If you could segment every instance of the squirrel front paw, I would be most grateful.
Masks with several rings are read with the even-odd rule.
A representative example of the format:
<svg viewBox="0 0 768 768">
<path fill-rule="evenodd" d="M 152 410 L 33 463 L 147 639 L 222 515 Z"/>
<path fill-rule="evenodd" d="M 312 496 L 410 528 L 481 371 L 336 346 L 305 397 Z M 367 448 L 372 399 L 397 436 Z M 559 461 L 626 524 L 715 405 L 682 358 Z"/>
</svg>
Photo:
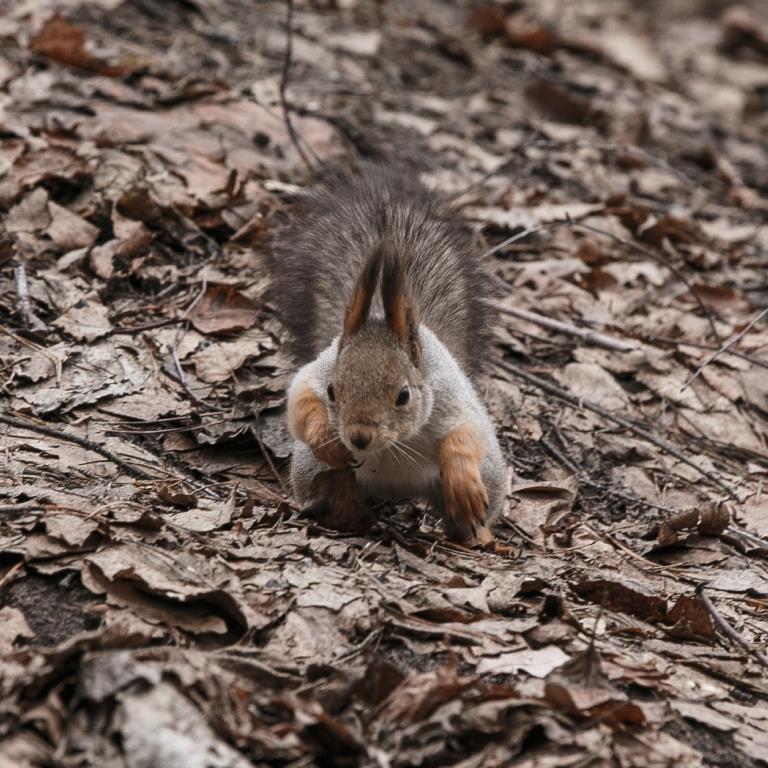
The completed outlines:
<svg viewBox="0 0 768 768">
<path fill-rule="evenodd" d="M 318 460 L 335 469 L 347 468 L 354 461 L 351 452 L 344 446 L 330 427 L 326 406 L 309 386 L 303 385 L 295 395 L 289 396 L 288 415 L 291 431 L 296 438 L 310 447 Z"/>
<path fill-rule="evenodd" d="M 346 469 L 354 462 L 354 458 L 351 453 L 338 438 L 325 432 L 323 440 L 314 445 L 310 442 L 306 442 L 312 450 L 317 459 L 334 469 Z"/>
<path fill-rule="evenodd" d="M 487 491 L 481 475 L 481 463 L 485 453 L 484 443 L 477 436 L 474 429 L 468 424 L 454 430 L 442 440 L 439 453 L 442 485 L 444 526 L 449 537 L 462 543 L 473 544 L 487 544 L 494 538 L 485 524 L 489 500 Z"/>
</svg>

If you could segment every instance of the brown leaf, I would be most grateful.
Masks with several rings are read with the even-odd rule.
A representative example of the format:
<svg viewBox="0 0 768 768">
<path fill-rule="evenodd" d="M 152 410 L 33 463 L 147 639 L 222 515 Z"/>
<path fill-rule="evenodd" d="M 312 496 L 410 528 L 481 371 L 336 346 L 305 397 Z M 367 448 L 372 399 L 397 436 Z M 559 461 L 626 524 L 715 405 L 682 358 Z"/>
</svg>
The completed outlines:
<svg viewBox="0 0 768 768">
<path fill-rule="evenodd" d="M 653 594 L 649 594 L 645 587 L 628 579 L 616 580 L 605 578 L 587 578 L 573 586 L 574 591 L 582 597 L 603 606 L 653 622 L 662 621 L 666 613 L 666 599 Z"/>
<path fill-rule="evenodd" d="M 749 302 L 741 291 L 725 286 L 712 286 L 700 283 L 694 283 L 692 287 L 696 292 L 704 305 L 718 311 L 725 312 L 745 313 L 749 311 L 751 306 Z"/>
<path fill-rule="evenodd" d="M 108 317 L 109 311 L 101 302 L 91 299 L 84 299 L 56 319 L 53 324 L 59 327 L 70 336 L 76 339 L 91 342 L 109 333 L 113 329 Z"/>
<path fill-rule="evenodd" d="M 554 644 L 536 649 L 525 649 L 508 653 L 503 653 L 496 657 L 484 657 L 477 666 L 477 673 L 481 675 L 513 674 L 522 671 L 533 677 L 543 678 L 550 674 L 553 670 L 563 665 L 570 657 Z"/>
<path fill-rule="evenodd" d="M 396 723 L 409 724 L 425 719 L 437 708 L 460 695 L 465 689 L 474 684 L 471 678 L 459 678 L 453 668 L 447 667 L 423 673 L 410 673 L 392 692 L 382 705 L 377 719 Z"/>
<path fill-rule="evenodd" d="M 95 72 L 112 77 L 122 77 L 138 68 L 140 64 L 110 63 L 87 52 L 85 32 L 71 24 L 59 14 L 55 14 L 44 25 L 38 34 L 30 38 L 29 49 L 63 64 Z"/>
<path fill-rule="evenodd" d="M 735 5 L 726 10 L 722 17 L 723 33 L 720 47 L 725 53 L 738 54 L 745 52 L 751 52 L 768 60 L 768 30 L 762 27 L 749 8 L 742 5 Z"/>
<path fill-rule="evenodd" d="M 161 485 L 156 491 L 158 498 L 167 503 L 183 509 L 187 509 L 197 506 L 198 500 L 195 495 L 178 490 L 178 486 L 172 487 L 168 485 Z"/>
<path fill-rule="evenodd" d="M 665 622 L 671 625 L 667 632 L 673 636 L 688 640 L 703 639 L 712 641 L 716 638 L 716 634 L 711 615 L 702 601 L 697 597 L 693 597 L 682 595 L 667 614 Z"/>
<path fill-rule="evenodd" d="M 189 314 L 189 318 L 193 325 L 202 333 L 213 335 L 221 335 L 243 330 L 253 327 L 259 319 L 258 309 L 254 303 L 230 285 L 212 283 L 207 286 L 205 292 Z"/>
<path fill-rule="evenodd" d="M 544 697 L 554 707 L 572 715 L 578 715 L 588 720 L 595 718 L 613 727 L 620 727 L 626 723 L 641 725 L 645 724 L 645 716 L 642 709 L 628 700 L 625 694 L 613 687 L 603 672 L 600 655 L 592 644 L 586 650 L 576 655 L 568 662 L 552 673 L 545 684 Z"/>
<path fill-rule="evenodd" d="M 504 26 L 504 32 L 507 42 L 512 46 L 527 49 L 544 54 L 551 53 L 563 43 L 555 32 L 527 13 L 518 13 L 509 17 Z"/>
<path fill-rule="evenodd" d="M 524 90 L 524 94 L 529 101 L 551 118 L 576 125 L 593 125 L 600 130 L 605 130 L 609 123 L 608 115 L 600 108 L 584 97 L 576 94 L 560 84 L 541 78 L 537 78 L 528 84 Z"/>
<path fill-rule="evenodd" d="M 471 8 L 466 18 L 466 23 L 469 28 L 486 35 L 501 35 L 505 29 L 505 15 L 504 10 L 500 5 L 493 3 L 480 3 Z"/>
<path fill-rule="evenodd" d="M 10 606 L 0 607 L 0 655 L 10 654 L 14 649 L 16 641 L 20 638 L 30 639 L 35 637 L 35 634 L 29 626 L 23 613 L 19 609 Z"/>
<path fill-rule="evenodd" d="M 95 242 L 99 232 L 98 228 L 75 213 L 51 201 L 48 206 L 51 216 L 51 224 L 47 231 L 48 235 L 62 250 L 67 251 L 90 246 Z"/>
</svg>

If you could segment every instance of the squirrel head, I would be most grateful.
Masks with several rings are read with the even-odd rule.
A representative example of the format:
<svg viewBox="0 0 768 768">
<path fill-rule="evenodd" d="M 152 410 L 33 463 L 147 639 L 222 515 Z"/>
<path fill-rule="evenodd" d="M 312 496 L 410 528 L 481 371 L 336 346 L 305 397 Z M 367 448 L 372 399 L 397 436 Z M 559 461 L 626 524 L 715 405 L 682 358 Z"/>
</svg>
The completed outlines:
<svg viewBox="0 0 768 768">
<path fill-rule="evenodd" d="M 375 249 L 366 263 L 349 300 L 336 363 L 327 395 L 330 403 L 331 420 L 342 442 L 358 459 L 388 449 L 398 453 L 397 443 L 417 433 L 427 421 L 432 407 L 432 394 L 422 368 L 419 323 L 415 307 L 406 290 L 404 265 L 390 243 L 385 242 Z M 371 308 L 379 283 L 383 317 L 371 317 Z"/>
</svg>

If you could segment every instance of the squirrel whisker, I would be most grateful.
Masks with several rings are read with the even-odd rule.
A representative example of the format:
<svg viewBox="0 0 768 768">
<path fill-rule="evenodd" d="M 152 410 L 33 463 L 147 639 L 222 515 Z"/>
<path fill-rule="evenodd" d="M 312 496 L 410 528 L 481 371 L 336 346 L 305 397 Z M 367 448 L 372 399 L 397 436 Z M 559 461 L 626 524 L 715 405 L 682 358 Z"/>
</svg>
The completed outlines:
<svg viewBox="0 0 768 768">
<path fill-rule="evenodd" d="M 435 462 L 432 461 L 427 457 L 412 446 L 406 444 L 401 442 L 395 443 L 404 450 L 410 451 L 411 454 L 416 457 L 429 464 L 435 465 Z"/>
</svg>

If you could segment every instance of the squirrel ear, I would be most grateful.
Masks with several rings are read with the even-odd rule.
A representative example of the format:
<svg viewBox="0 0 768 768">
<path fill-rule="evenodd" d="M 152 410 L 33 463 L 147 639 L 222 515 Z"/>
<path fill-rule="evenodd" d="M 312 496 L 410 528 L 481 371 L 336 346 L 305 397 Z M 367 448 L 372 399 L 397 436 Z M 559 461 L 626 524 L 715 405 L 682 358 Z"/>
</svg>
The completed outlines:
<svg viewBox="0 0 768 768">
<path fill-rule="evenodd" d="M 403 264 L 396 251 L 382 244 L 381 248 L 384 252 L 381 290 L 382 300 L 387 325 L 396 335 L 414 363 L 418 366 L 420 359 L 420 346 L 418 336 L 418 319 L 416 309 L 409 297 L 405 285 L 405 272 Z"/>
<path fill-rule="evenodd" d="M 343 345 L 348 338 L 355 335 L 364 325 L 368 317 L 373 297 L 375 293 L 381 270 L 381 262 L 382 256 L 381 249 L 377 248 L 368 259 L 357 281 L 346 310 L 341 344 Z"/>
</svg>

